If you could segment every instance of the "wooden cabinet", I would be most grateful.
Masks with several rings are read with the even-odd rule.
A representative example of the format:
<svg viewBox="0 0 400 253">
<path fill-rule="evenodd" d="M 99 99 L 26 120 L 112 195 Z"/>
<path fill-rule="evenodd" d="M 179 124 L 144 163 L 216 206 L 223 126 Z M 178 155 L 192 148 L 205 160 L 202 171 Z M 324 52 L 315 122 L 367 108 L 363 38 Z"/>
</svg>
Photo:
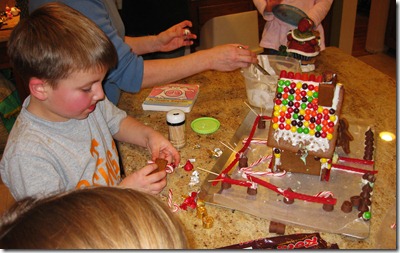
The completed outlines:
<svg viewBox="0 0 400 253">
<path fill-rule="evenodd" d="M 0 69 L 10 69 L 11 67 L 10 61 L 9 57 L 7 53 L 7 43 L 13 28 L 14 27 L 18 24 L 20 18 L 17 16 L 7 21 L 7 25 L 4 26 L 2 30 L 0 30 Z M 20 98 L 21 102 L 23 102 L 25 98 L 29 95 L 29 91 L 28 87 L 25 87 L 22 80 L 19 76 L 19 75 L 14 74 L 15 84 L 18 94 Z"/>
<path fill-rule="evenodd" d="M 391 0 L 390 3 L 388 17 L 386 29 L 385 38 L 385 44 L 389 49 L 396 50 L 396 5 L 396 1 L 395 0 Z"/>
<path fill-rule="evenodd" d="M 196 34 L 198 38 L 192 48 L 192 50 L 199 45 L 200 37 L 200 29 L 206 22 L 212 18 L 219 16 L 231 14 L 248 11 L 256 10 L 252 0 L 188 0 L 190 19 L 193 23 L 192 32 Z M 265 22 L 259 13 L 259 23 L 260 39 L 261 37 L 261 33 L 264 26 Z"/>
</svg>

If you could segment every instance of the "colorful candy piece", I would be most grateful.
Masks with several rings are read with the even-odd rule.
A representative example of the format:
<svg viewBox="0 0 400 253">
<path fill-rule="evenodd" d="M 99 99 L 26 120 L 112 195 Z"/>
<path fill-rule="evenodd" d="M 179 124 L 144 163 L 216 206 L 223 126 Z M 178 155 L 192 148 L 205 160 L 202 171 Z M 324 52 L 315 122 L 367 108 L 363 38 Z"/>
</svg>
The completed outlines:
<svg viewBox="0 0 400 253">
<path fill-rule="evenodd" d="M 184 169 L 185 171 L 189 171 L 193 170 L 194 166 L 193 165 L 190 161 L 191 160 L 187 160 L 186 164 L 184 165 Z"/>
</svg>

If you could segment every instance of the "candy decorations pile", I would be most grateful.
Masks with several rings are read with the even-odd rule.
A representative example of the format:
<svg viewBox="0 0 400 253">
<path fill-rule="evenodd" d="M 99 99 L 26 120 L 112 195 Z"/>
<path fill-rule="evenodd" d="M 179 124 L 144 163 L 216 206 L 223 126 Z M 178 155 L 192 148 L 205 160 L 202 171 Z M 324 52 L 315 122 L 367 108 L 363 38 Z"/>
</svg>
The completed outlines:
<svg viewBox="0 0 400 253">
<path fill-rule="evenodd" d="M 311 142 L 317 142 L 318 138 L 330 140 L 333 138 L 334 127 L 338 120 L 335 114 L 336 111 L 334 107 L 328 108 L 318 105 L 319 88 L 319 84 L 322 80 L 322 76 L 318 76 L 296 73 L 282 71 L 278 83 L 272 122 L 274 129 L 283 131 L 282 135 L 288 135 L 293 140 L 303 141 L 304 138 L 310 139 Z M 318 148 L 327 149 L 328 142 L 319 140 L 322 146 L 318 146 Z M 293 82 L 293 79 L 298 80 Z"/>
</svg>

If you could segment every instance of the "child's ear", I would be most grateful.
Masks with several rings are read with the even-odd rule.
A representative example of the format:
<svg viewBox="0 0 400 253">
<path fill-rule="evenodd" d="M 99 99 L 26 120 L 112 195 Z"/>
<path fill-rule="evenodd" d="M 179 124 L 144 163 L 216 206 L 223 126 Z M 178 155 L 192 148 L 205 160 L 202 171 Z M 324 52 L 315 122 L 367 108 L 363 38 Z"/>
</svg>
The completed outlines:
<svg viewBox="0 0 400 253">
<path fill-rule="evenodd" d="M 40 100 L 45 100 L 47 97 L 47 90 L 49 87 L 49 86 L 43 79 L 35 78 L 37 77 L 33 77 L 29 80 L 29 84 L 30 94 L 36 98 Z"/>
</svg>

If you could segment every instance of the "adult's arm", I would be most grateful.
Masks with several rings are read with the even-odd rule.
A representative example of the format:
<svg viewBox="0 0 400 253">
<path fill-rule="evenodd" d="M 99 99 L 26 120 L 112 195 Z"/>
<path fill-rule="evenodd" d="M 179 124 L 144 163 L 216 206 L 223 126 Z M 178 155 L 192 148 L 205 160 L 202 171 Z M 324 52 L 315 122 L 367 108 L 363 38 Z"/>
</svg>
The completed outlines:
<svg viewBox="0 0 400 253">
<path fill-rule="evenodd" d="M 252 63 L 256 63 L 257 61 L 256 54 L 249 50 L 245 50 L 238 48 L 239 44 L 226 44 L 211 48 L 211 49 L 202 50 L 177 58 L 149 60 L 144 61 L 144 75 L 142 87 L 150 87 L 160 83 L 164 83 L 173 82 L 207 70 L 230 71 L 240 68 L 248 67 Z"/>
<path fill-rule="evenodd" d="M 194 34 L 190 33 L 189 28 L 192 27 L 192 22 L 185 20 L 173 26 L 162 32 L 157 35 L 153 35 L 136 37 L 125 36 L 125 42 L 131 47 L 133 52 L 139 55 L 155 52 L 168 52 L 184 46 L 189 46 L 193 44 L 193 40 L 198 37 Z M 186 30 L 189 31 L 189 33 L 186 33 Z"/>
</svg>

